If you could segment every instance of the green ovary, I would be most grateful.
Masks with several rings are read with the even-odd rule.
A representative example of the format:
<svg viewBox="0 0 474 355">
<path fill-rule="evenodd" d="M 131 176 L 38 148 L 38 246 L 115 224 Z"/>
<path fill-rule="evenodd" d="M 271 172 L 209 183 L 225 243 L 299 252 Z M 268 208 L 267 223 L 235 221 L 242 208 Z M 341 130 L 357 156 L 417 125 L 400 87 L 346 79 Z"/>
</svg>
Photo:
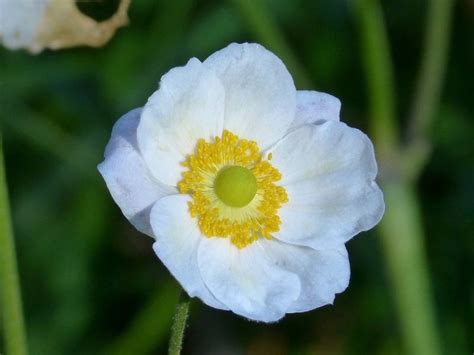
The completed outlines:
<svg viewBox="0 0 474 355">
<path fill-rule="evenodd" d="M 257 191 L 257 181 L 252 171 L 246 168 L 239 166 L 229 166 L 222 169 L 218 174 L 214 182 L 214 189 L 216 194 L 223 203 L 231 207 L 235 207 L 237 208 L 246 206 L 252 201 Z"/>
</svg>

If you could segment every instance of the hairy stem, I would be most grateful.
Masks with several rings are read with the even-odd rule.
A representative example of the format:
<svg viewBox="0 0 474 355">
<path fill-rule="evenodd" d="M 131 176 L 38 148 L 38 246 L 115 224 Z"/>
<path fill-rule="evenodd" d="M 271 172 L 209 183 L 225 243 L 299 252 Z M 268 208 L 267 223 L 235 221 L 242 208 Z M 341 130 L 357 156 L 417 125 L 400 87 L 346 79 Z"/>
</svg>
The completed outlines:
<svg viewBox="0 0 474 355">
<path fill-rule="evenodd" d="M 10 355 L 27 355 L 27 348 L 20 289 L 16 258 L 12 226 L 10 213 L 3 152 L 3 146 L 0 132 L 0 280 L 1 306 L 3 322 L 3 326 L 5 334 L 6 353 Z"/>
<path fill-rule="evenodd" d="M 176 312 L 175 314 L 171 331 L 168 354 L 171 355 L 177 355 L 181 354 L 182 345 L 189 311 L 190 299 L 187 295 L 183 289 L 182 291 L 176 308 Z"/>
</svg>

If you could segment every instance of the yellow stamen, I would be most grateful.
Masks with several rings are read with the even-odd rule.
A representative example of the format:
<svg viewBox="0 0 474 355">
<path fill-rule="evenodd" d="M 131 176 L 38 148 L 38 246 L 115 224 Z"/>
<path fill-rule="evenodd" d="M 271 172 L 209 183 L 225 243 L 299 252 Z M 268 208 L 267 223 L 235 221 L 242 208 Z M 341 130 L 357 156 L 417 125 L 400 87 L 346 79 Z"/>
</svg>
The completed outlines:
<svg viewBox="0 0 474 355">
<path fill-rule="evenodd" d="M 242 249 L 260 237 L 271 239 L 271 234 L 279 231 L 281 222 L 277 213 L 282 204 L 288 202 L 288 197 L 284 188 L 274 184 L 281 179 L 281 173 L 266 160 L 263 160 L 256 141 L 242 139 L 226 130 L 221 137 L 215 137 L 214 141 L 209 143 L 202 139 L 197 142 L 195 154 L 189 156 L 182 165 L 187 168 L 178 184 L 179 192 L 191 194 L 192 200 L 189 204 L 189 210 L 192 217 L 198 219 L 198 224 L 201 231 L 206 237 L 229 237 L 232 243 Z M 271 153 L 267 157 L 268 161 L 272 158 Z"/>
</svg>

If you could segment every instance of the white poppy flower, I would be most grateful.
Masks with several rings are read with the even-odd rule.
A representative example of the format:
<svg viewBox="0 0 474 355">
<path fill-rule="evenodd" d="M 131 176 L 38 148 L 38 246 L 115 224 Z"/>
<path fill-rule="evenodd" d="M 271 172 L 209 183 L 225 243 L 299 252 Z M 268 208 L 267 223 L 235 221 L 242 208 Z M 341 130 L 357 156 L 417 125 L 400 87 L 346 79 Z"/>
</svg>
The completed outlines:
<svg viewBox="0 0 474 355">
<path fill-rule="evenodd" d="M 106 21 L 98 22 L 80 12 L 75 0 L 0 0 L 0 40 L 6 48 L 13 49 L 25 48 L 34 53 L 40 52 L 45 48 L 55 49 L 83 45 L 99 47 L 105 44 L 113 35 L 118 28 L 128 23 L 127 10 L 131 0 L 121 0 L 116 13 Z"/>
<path fill-rule="evenodd" d="M 154 238 L 153 250 L 191 297 L 198 297 L 209 306 L 233 312 L 256 321 L 271 322 L 280 319 L 287 313 L 302 312 L 333 303 L 334 297 L 348 287 L 350 268 L 345 243 L 355 235 L 376 225 L 384 212 L 383 194 L 375 183 L 377 168 L 372 144 L 365 134 L 339 121 L 340 100 L 330 95 L 313 91 L 297 91 L 284 64 L 273 54 L 257 44 L 232 44 L 201 62 L 193 57 L 184 67 L 174 68 L 162 77 L 159 88 L 142 108 L 131 111 L 117 122 L 99 168 L 115 201 L 136 228 Z"/>
</svg>

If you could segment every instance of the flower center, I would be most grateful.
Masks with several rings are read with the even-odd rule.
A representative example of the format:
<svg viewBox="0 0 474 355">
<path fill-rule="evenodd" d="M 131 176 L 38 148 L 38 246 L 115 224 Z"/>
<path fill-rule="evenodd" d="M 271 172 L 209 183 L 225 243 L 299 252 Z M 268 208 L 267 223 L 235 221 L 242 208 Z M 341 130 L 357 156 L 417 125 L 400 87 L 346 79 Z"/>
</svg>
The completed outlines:
<svg viewBox="0 0 474 355">
<path fill-rule="evenodd" d="M 256 142 L 242 139 L 226 130 L 221 137 L 216 137 L 212 142 L 207 142 L 203 139 L 198 140 L 195 153 L 189 156 L 182 164 L 186 169 L 182 175 L 182 179 L 178 184 L 179 191 L 190 195 L 192 199 L 189 203 L 189 212 L 192 218 L 196 218 L 201 232 L 206 237 L 228 237 L 233 244 L 240 249 L 261 238 L 272 239 L 272 234 L 280 230 L 281 221 L 278 215 L 278 211 L 282 204 L 288 202 L 288 197 L 285 189 L 274 184 L 282 178 L 280 172 L 270 164 L 271 154 L 264 160 Z"/>
<path fill-rule="evenodd" d="M 221 200 L 225 204 L 232 207 L 243 207 L 249 204 L 255 196 L 257 191 L 257 182 L 255 177 L 251 170 L 240 166 L 229 166 L 223 168 L 218 174 L 214 183 L 214 189 L 217 195 Z"/>
</svg>

